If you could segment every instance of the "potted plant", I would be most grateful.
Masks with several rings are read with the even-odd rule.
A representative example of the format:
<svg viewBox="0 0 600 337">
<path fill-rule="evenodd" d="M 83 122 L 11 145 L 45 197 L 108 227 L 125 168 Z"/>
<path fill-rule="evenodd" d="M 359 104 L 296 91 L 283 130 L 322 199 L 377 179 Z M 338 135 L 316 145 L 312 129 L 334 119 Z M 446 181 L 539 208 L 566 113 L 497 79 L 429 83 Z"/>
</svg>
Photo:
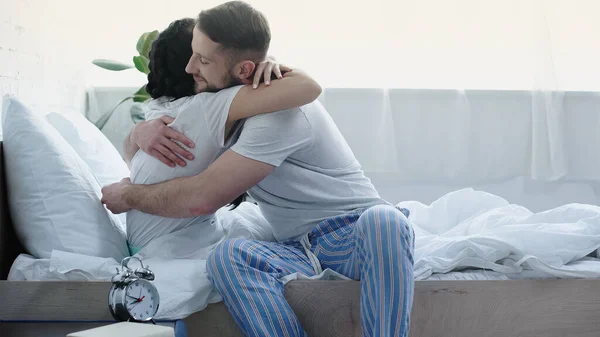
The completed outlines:
<svg viewBox="0 0 600 337">
<path fill-rule="evenodd" d="M 112 71 L 121 71 L 134 68 L 147 75 L 149 72 L 149 54 L 152 44 L 159 34 L 157 30 L 143 33 L 138 40 L 136 45 L 136 49 L 139 55 L 133 56 L 133 65 L 123 63 L 116 61 L 104 59 L 96 59 L 91 62 L 104 69 Z M 134 103 L 131 108 L 130 113 L 133 122 L 136 123 L 144 120 L 144 115 L 140 105 L 151 98 L 146 89 L 146 84 L 131 96 L 127 97 L 118 103 L 114 108 L 103 115 L 94 123 L 101 130 L 113 114 L 118 106 L 131 99 Z"/>
</svg>

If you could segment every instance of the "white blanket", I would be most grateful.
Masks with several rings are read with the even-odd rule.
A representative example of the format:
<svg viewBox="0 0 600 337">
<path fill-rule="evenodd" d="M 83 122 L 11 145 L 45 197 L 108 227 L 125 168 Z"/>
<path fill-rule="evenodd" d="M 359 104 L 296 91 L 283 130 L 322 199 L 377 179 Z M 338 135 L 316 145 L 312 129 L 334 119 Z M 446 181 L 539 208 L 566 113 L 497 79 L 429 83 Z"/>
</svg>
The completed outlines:
<svg viewBox="0 0 600 337">
<path fill-rule="evenodd" d="M 484 268 L 502 273 L 519 273 L 525 269 L 538 271 L 559 277 L 600 277 L 599 271 L 570 268 L 569 263 L 579 260 L 600 248 L 600 208 L 592 205 L 571 204 L 535 214 L 522 207 L 510 204 L 500 197 L 470 189 L 464 189 L 446 195 L 429 205 L 413 201 L 402 202 L 398 205 L 410 209 L 410 220 L 416 233 L 415 254 L 415 278 L 419 280 L 425 279 L 435 273 L 444 273 L 469 267 Z M 184 318 L 196 311 L 202 310 L 210 303 L 219 302 L 221 298 L 212 286 L 205 272 L 206 258 L 215 245 L 227 237 L 245 237 L 266 240 L 274 239 L 268 225 L 254 204 L 244 203 L 235 211 L 219 210 L 223 226 L 217 231 L 211 230 L 209 235 L 201 228 L 191 228 L 163 237 L 143 249 L 139 254 L 156 274 L 155 283 L 161 295 L 161 306 L 157 318 L 162 319 Z M 111 259 L 103 259 L 55 251 L 50 259 L 38 260 L 23 254 L 13 264 L 8 280 L 110 280 L 118 263 Z M 302 278 L 302 274 L 284 279 Z M 331 273 L 324 272 L 324 277 L 331 277 Z"/>
<path fill-rule="evenodd" d="M 596 256 L 596 251 L 600 246 L 600 208 L 592 205 L 570 204 L 534 214 L 523 207 L 509 204 L 506 200 L 491 194 L 470 189 L 463 189 L 445 195 L 428 206 L 414 201 L 401 202 L 399 206 L 408 208 L 411 212 L 410 217 L 416 235 L 414 275 L 417 280 L 425 279 L 435 273 L 444 273 L 469 267 L 483 268 L 503 273 L 517 273 L 526 269 L 538 271 L 559 277 L 600 277 L 599 272 L 572 270 L 567 264 L 580 259 L 592 253 Z"/>
</svg>

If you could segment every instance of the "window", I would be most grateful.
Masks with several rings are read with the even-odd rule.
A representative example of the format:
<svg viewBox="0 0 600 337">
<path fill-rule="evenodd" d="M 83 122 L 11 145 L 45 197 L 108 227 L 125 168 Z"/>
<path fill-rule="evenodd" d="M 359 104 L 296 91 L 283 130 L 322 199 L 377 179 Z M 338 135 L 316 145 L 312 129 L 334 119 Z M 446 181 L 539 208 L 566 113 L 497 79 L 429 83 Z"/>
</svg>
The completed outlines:
<svg viewBox="0 0 600 337">
<path fill-rule="evenodd" d="M 263 0 L 249 2 L 268 16 L 272 31 L 271 54 L 286 64 L 304 69 L 314 76 L 326 87 L 369 87 L 533 90 L 546 89 L 600 91 L 600 1 L 594 0 L 377 0 L 364 1 L 344 0 Z M 223 2 L 215 0 L 170 2 L 147 0 L 144 4 L 111 0 L 86 6 L 94 15 L 84 17 L 88 30 L 73 33 L 85 38 L 90 47 L 86 55 L 89 59 L 98 57 L 130 61 L 138 34 L 144 31 L 164 28 L 170 21 L 184 16 L 195 17 L 199 11 Z M 90 69 L 88 82 L 116 85 L 117 76 L 98 69 Z M 133 72 L 119 75 L 119 83 L 137 85 L 146 78 Z"/>
</svg>

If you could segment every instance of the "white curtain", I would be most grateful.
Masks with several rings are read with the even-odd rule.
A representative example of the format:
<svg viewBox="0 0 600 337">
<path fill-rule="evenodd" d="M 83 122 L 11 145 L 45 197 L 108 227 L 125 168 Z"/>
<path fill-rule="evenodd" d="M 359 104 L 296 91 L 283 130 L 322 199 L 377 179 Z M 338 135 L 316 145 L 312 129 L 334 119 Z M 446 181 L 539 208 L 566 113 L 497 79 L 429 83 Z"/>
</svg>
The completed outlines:
<svg viewBox="0 0 600 337">
<path fill-rule="evenodd" d="M 600 181 L 600 135 L 600 96 L 596 93 L 563 93 L 534 91 L 371 89 L 326 89 L 321 100 L 325 105 L 361 162 L 365 171 L 398 175 L 409 181 L 478 183 L 520 177 L 529 177 L 535 180 L 550 181 L 565 179 L 592 179 Z"/>
</svg>

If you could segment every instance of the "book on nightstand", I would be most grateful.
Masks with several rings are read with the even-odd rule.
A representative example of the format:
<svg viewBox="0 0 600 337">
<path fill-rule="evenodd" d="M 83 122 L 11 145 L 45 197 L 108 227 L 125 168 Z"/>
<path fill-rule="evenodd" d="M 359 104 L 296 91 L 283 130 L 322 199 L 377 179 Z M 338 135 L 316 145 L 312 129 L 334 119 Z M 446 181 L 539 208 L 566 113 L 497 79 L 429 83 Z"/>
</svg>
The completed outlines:
<svg viewBox="0 0 600 337">
<path fill-rule="evenodd" d="M 68 334 L 67 337 L 112 337 L 116 336 L 133 337 L 185 337 L 187 334 L 179 329 L 167 326 L 126 322 L 122 322 L 82 331 Z"/>
</svg>

